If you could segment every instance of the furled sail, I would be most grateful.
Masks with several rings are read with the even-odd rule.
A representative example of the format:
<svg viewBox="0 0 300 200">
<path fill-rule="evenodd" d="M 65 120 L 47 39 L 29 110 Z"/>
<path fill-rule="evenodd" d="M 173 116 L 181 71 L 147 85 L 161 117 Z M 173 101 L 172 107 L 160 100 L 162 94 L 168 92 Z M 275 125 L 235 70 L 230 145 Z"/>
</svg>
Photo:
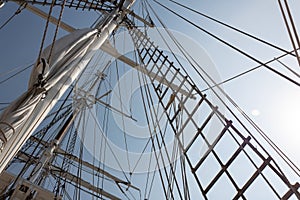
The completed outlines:
<svg viewBox="0 0 300 200">
<path fill-rule="evenodd" d="M 74 70 L 74 67 L 80 63 L 88 61 L 91 57 L 93 51 L 99 48 L 97 44 L 97 37 L 98 29 L 84 29 L 82 30 L 78 30 L 58 40 L 55 44 L 50 62 L 46 60 L 49 57 L 52 45 L 48 46 L 43 52 L 40 59 L 36 64 L 32 71 L 29 82 L 28 90 L 9 106 L 0 116 L 0 148 L 3 149 L 5 145 L 15 132 L 19 132 L 22 128 L 26 120 L 27 120 L 38 103 L 43 100 L 48 90 L 53 89 L 58 86 L 57 83 L 72 70 Z M 70 77 L 70 81 L 72 82 L 72 77 Z"/>
<path fill-rule="evenodd" d="M 28 118 L 33 109 L 41 99 L 42 94 L 46 91 L 45 90 L 41 88 L 34 87 L 29 89 L 15 101 L 8 107 L 6 109 L 1 115 L 0 120 L 0 150 L 1 152 L 7 142 L 12 136 L 12 135 L 22 127 L 24 120 Z"/>
<path fill-rule="evenodd" d="M 52 45 L 48 46 L 43 52 L 40 60 L 32 71 L 30 78 L 28 87 L 30 88 L 41 84 L 40 82 L 44 82 L 42 84 L 45 89 L 48 89 L 54 86 L 60 79 L 62 77 L 68 73 L 73 66 L 77 63 L 87 59 L 89 60 L 92 56 L 86 55 L 99 48 L 96 41 L 97 39 L 98 29 L 92 29 L 88 28 L 84 29 L 78 30 L 62 38 L 55 42 L 54 46 L 53 53 L 51 53 L 51 49 Z M 48 59 L 50 56 L 50 62 Z M 44 68 L 46 68 L 44 72 Z M 46 66 L 49 65 L 49 67 Z"/>
<path fill-rule="evenodd" d="M 0 119 L 0 174 L 10 160 L 16 153 L 43 120 L 60 98 L 73 82 L 78 77 L 95 53 L 121 21 L 123 16 L 116 8 L 99 26 L 99 28 L 89 28 L 75 31 L 68 35 L 56 41 L 53 47 L 51 45 L 44 50 L 32 71 L 27 91 L 2 112 Z M 128 0 L 126 7 L 130 6 L 132 2 Z"/>
</svg>

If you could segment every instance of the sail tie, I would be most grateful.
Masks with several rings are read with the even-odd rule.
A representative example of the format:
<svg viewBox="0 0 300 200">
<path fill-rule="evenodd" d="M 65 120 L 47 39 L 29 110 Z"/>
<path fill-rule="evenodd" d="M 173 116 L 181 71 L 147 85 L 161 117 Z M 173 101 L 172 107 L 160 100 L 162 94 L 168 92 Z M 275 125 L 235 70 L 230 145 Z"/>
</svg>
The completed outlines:
<svg viewBox="0 0 300 200">
<path fill-rule="evenodd" d="M 43 87 L 45 84 L 45 77 L 47 73 L 48 73 L 50 68 L 49 69 L 49 65 L 44 58 L 41 58 L 37 66 L 38 75 L 37 80 L 38 78 L 37 82 L 38 81 L 37 85 Z"/>
<path fill-rule="evenodd" d="M 12 136 L 15 132 L 15 130 L 11 124 L 6 122 L 0 121 L 0 150 L 1 153 L 4 146 L 7 142 L 7 135 L 6 137 L 5 132 L 9 132 L 7 131 L 3 131 L 2 128 L 4 126 L 1 126 L 2 125 L 7 126 L 3 128 L 5 129 L 5 128 L 7 129 L 8 128 L 12 130 Z"/>
</svg>

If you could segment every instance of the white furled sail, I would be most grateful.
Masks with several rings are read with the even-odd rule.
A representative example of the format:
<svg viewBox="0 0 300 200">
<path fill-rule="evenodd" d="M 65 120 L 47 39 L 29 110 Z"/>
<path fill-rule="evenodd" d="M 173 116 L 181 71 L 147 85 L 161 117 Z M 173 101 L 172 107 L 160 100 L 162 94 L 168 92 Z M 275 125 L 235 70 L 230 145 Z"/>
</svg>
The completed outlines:
<svg viewBox="0 0 300 200">
<path fill-rule="evenodd" d="M 0 152 L 2 152 L 4 147 L 9 139 L 20 129 L 24 123 L 25 119 L 29 117 L 30 113 L 32 113 L 33 109 L 41 99 L 42 95 L 43 93 L 44 95 L 45 90 L 41 88 L 34 87 L 29 89 L 15 101 L 8 107 L 6 109 L 1 115 L 0 118 Z"/>
<path fill-rule="evenodd" d="M 42 53 L 41 58 L 38 62 L 36 66 L 32 71 L 29 82 L 28 88 L 34 87 L 34 86 L 42 84 L 42 87 L 46 89 L 52 88 L 65 74 L 69 72 L 71 68 L 79 62 L 87 59 L 89 60 L 91 56 L 86 55 L 89 53 L 94 53 L 90 51 L 98 50 L 99 46 L 97 41 L 98 39 L 97 35 L 99 31 L 96 29 L 86 28 L 88 29 L 84 29 L 78 30 L 56 41 L 54 47 L 53 52 L 49 62 L 48 59 L 50 53 L 52 45 L 48 46 Z"/>
<path fill-rule="evenodd" d="M 44 50 L 40 59 L 32 71 L 27 91 L 10 105 L 0 116 L 0 174 L 8 163 L 46 116 L 64 93 L 84 69 L 94 54 L 101 46 L 108 37 L 121 21 L 125 14 L 117 8 L 103 21 L 99 28 L 89 28 L 76 31 L 56 41 L 53 49 L 51 53 L 51 45 Z M 126 1 L 123 7 L 128 8 L 132 5 L 133 1 Z M 48 59 L 50 54 L 50 62 Z"/>
<path fill-rule="evenodd" d="M 4 111 L 0 117 L 0 149 L 2 150 L 5 146 L 7 142 L 12 136 L 15 133 L 21 130 L 25 122 L 30 116 L 37 105 L 46 95 L 47 91 L 58 86 L 59 79 L 60 80 L 74 69 L 77 64 L 84 64 L 91 59 L 93 51 L 99 48 L 98 42 L 99 38 L 97 37 L 98 31 L 97 29 L 84 29 L 82 30 L 78 30 L 58 40 L 55 44 L 52 57 L 49 66 L 47 59 L 49 56 L 52 45 L 46 48 L 43 52 L 40 59 L 33 69 L 29 81 L 28 90 L 15 101 Z"/>
</svg>

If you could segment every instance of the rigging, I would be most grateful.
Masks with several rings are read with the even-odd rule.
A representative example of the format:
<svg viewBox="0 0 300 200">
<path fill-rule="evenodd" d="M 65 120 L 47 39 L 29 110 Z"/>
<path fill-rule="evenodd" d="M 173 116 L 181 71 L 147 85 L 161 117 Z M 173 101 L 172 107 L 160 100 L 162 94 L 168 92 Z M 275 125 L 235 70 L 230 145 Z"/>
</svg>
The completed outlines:
<svg viewBox="0 0 300 200">
<path fill-rule="evenodd" d="M 300 83 L 294 80 L 278 71 L 265 64 L 259 60 L 245 52 L 229 43 L 215 35 L 208 31 L 204 29 L 190 20 L 180 15 L 174 11 L 155 0 L 153 1 L 155 2 L 169 11 L 180 18 L 189 23 L 198 29 L 202 31 L 219 41 L 231 48 L 245 56 L 258 63 L 259 64 L 264 66 L 265 68 L 278 75 L 292 83 L 300 87 Z"/>
<path fill-rule="evenodd" d="M 168 35 L 182 54 L 183 58 L 175 55 L 175 50 L 169 45 L 166 37 L 155 27 L 160 40 L 167 44 L 167 49 L 163 51 L 151 39 L 148 28 L 156 22 L 166 28 L 166 24 L 160 18 L 156 9 L 147 1 L 140 1 L 142 15 L 145 19 L 139 20 L 137 16 L 130 21 L 125 15 L 134 16 L 129 9 L 123 9 L 124 1 L 106 2 L 112 9 L 117 8 L 124 14 L 118 13 L 114 18 L 120 16 L 126 18 L 115 23 L 123 27 L 118 31 L 122 31 L 128 26 L 133 52 L 120 58 L 114 64 L 106 60 L 121 54 L 117 50 L 115 30 L 111 38 L 113 45 L 108 42 L 103 45 L 112 52 L 96 54 L 69 87 L 68 92 L 55 102 L 56 106 L 45 116 L 45 120 L 25 144 L 7 169 L 12 171 L 19 167 L 24 168 L 31 159 L 30 166 L 27 171 L 19 174 L 20 179 L 34 177 L 40 165 L 38 161 L 46 153 L 45 149 L 52 145 L 51 141 L 66 131 L 61 143 L 53 153 L 37 179 L 31 178 L 39 186 L 52 192 L 56 198 L 73 199 L 85 199 L 89 198 L 104 199 L 143 199 L 157 198 L 176 199 L 196 199 L 202 194 L 203 199 L 214 198 L 213 194 L 222 192 L 222 198 L 248 199 L 252 192 L 264 190 L 271 193 L 273 198 L 287 199 L 291 196 L 300 198 L 299 183 L 292 184 L 290 178 L 283 173 L 287 169 L 295 172 L 298 181 L 299 169 L 288 158 L 249 117 L 225 91 L 204 70 L 200 65 L 176 38 L 172 33 L 167 31 Z M 133 116 L 141 122 L 146 121 L 146 133 L 148 138 L 139 143 L 139 139 L 133 139 L 125 132 L 128 126 L 125 120 L 137 122 Z M 196 80 L 190 70 L 204 81 L 208 88 L 204 90 L 211 90 L 229 110 L 229 114 L 225 113 L 210 101 L 210 96 L 202 93 Z M 90 1 L 63 0 L 55 2 L 55 6 L 67 6 L 88 10 L 89 6 L 104 3 L 96 0 Z M 136 94 L 133 80 L 124 83 L 118 82 L 130 67 L 135 70 L 139 89 Z M 246 120 L 242 119 L 225 101 L 214 87 L 218 88 L 221 92 Z M 127 102 L 123 99 L 126 92 L 137 96 L 131 97 L 129 111 L 127 111 Z M 112 115 L 115 111 L 120 113 L 121 123 L 117 127 Z M 269 143 L 265 149 L 265 142 L 258 140 L 252 132 L 254 129 Z M 293 50 L 263 64 L 266 65 L 287 55 L 295 55 Z M 113 145 L 121 143 L 124 153 L 120 155 Z M 54 2 L 34 0 L 30 3 L 50 5 Z M 62 8 L 56 27 L 55 39 L 62 18 Z M 115 107 L 111 102 L 114 93 L 120 105 Z M 138 149 L 138 157 L 131 157 L 132 150 Z M 49 61 L 55 50 L 52 45 L 50 50 Z M 281 169 L 282 160 L 287 163 L 288 167 Z M 152 155 L 145 162 L 144 157 L 148 152 Z M 169 148 L 168 140 L 171 136 L 174 140 Z M 122 39 L 123 46 L 127 45 L 127 39 Z M 132 186 L 136 181 L 142 188 Z M 258 69 L 264 65 L 260 65 L 247 71 Z M 144 168 L 141 175 L 139 168 L 142 164 Z M 108 164 L 111 160 L 114 164 L 113 168 Z M 1 175 L 0 182 L 6 182 Z M 69 104 L 71 94 L 73 103 Z M 247 121 L 253 127 L 246 126 Z M 129 65 L 122 65 L 119 60 Z M 242 76 L 245 72 L 232 78 Z M 234 121 L 228 120 L 229 115 Z M 96 24 L 100 25 L 100 19 Z M 103 31 L 99 35 L 107 33 Z"/>
</svg>

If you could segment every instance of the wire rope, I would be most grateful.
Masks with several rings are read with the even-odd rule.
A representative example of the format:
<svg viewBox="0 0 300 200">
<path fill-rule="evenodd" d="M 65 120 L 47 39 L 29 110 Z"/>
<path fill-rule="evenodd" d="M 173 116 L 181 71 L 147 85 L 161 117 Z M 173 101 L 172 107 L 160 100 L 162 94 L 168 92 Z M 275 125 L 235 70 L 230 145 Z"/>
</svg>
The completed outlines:
<svg viewBox="0 0 300 200">
<path fill-rule="evenodd" d="M 112 154 L 118 165 L 118 166 L 122 172 L 127 181 L 130 182 L 130 181 L 125 172 L 115 153 L 110 145 L 109 146 L 108 139 L 104 137 L 104 139 L 108 147 Z M 95 115 L 93 114 L 95 113 L 90 112 L 91 115 L 93 119 L 96 123 L 98 128 L 101 129 L 101 128 L 98 122 L 97 123 L 97 119 Z"/>
<path fill-rule="evenodd" d="M 11 185 L 9 189 L 9 190 L 13 189 L 13 188 L 17 182 L 24 174 L 29 167 L 31 163 L 31 162 L 30 158 L 29 161 L 28 159 L 18 175 L 15 179 L 13 183 Z M 31 157 L 33 157 L 34 153 L 38 150 L 38 146 L 42 143 L 41 142 L 45 136 L 47 131 L 48 131 L 50 127 L 49 128 L 45 130 L 45 131 L 40 138 L 37 145 L 36 145 L 31 153 Z M 52 122 L 54 121 L 58 114 L 57 112 L 56 115 L 53 117 Z M 64 104 L 64 103 L 59 107 L 62 108 Z M 70 95 L 71 92 L 70 91 L 68 95 Z"/>
<path fill-rule="evenodd" d="M 204 92 L 213 88 L 224 84 L 228 82 L 236 79 L 241 77 L 245 75 L 262 67 L 264 66 L 260 64 L 261 65 L 256 66 L 236 75 L 229 78 L 219 83 L 213 85 L 209 87 L 202 90 L 200 91 L 203 92 Z M 286 53 L 264 63 L 265 64 L 269 64 L 275 61 L 281 62 L 279 60 L 279 59 L 284 57 L 288 55 L 287 53 Z M 288 66 L 284 65 L 288 70 L 298 77 L 299 77 L 299 74 L 290 68 Z M 295 50 L 291 51 L 289 52 L 295 52 L 293 51 Z"/>
<path fill-rule="evenodd" d="M 280 0 L 278 0 L 279 5 L 280 9 L 281 12 L 283 17 L 286 28 L 288 32 L 289 37 L 295 52 L 299 66 L 300 66 L 300 58 L 297 49 L 296 45 L 293 38 L 292 32 L 289 25 L 287 18 L 284 11 L 283 6 Z M 293 21 L 292 17 L 290 13 L 288 4 L 285 0 L 286 11 L 287 10 L 290 20 L 292 27 L 293 28 L 297 43 L 299 44 L 298 48 L 300 48 L 299 40 L 297 32 L 295 27 Z"/>
<path fill-rule="evenodd" d="M 295 173 L 298 176 L 300 176 L 300 169 L 296 166 L 294 162 L 292 162 L 282 150 L 265 134 L 256 124 L 236 103 L 227 95 L 223 89 L 217 86 L 220 90 L 225 96 L 241 113 L 245 118 L 258 132 L 264 139 L 275 151 L 284 161 Z M 260 146 L 265 152 L 267 152 L 266 150 L 246 127 L 237 117 L 233 112 L 228 106 L 227 107 L 225 103 L 219 96 L 219 98 L 231 113 L 235 118 L 251 136 Z M 174 14 L 183 19 L 185 19 L 179 15 L 172 10 L 163 5 L 155 0 L 153 0 L 157 3 Z M 188 20 L 187 22 L 190 22 L 196 26 L 200 28 L 199 26 Z M 263 65 L 266 66 L 268 65 L 265 65 L 259 61 L 257 62 Z M 298 82 L 295 82 L 296 85 L 300 86 Z M 217 36 L 214 36 L 210 33 L 208 34 L 212 36 L 215 37 Z M 219 38 L 218 40 L 223 40 Z M 274 163 L 277 165 L 276 161 Z M 216 83 L 213 84 L 217 85 Z M 224 42 L 228 43 L 225 41 L 224 41 Z"/>
<path fill-rule="evenodd" d="M 129 158 L 129 153 L 126 132 L 124 116 L 122 115 L 121 114 L 122 121 L 122 125 L 123 131 L 122 129 L 124 141 L 125 143 L 127 162 L 129 171 L 131 171 L 130 159 Z M 120 105 L 123 105 L 122 100 L 121 90 L 120 85 L 120 77 L 118 61 L 117 59 L 115 63 L 116 70 L 117 82 L 118 92 L 120 99 L 119 97 L 120 103 Z M 115 35 L 113 35 L 113 40 L 114 46 L 116 46 L 115 41 Z M 124 113 L 123 110 L 123 106 L 120 106 L 121 112 Z"/>
<path fill-rule="evenodd" d="M 268 184 L 277 195 L 277 196 L 279 195 L 275 192 L 277 191 L 274 191 L 274 187 L 273 189 L 272 184 L 271 186 L 269 182 L 268 181 L 268 179 L 267 181 L 264 175 L 262 175 L 264 179 L 265 179 Z M 247 153 L 248 152 L 245 152 L 247 156 L 251 161 L 251 162 L 255 165 L 254 163 Z M 256 165 L 256 169 L 259 169 L 257 167 Z M 150 6 L 150 5 L 149 4 L 149 6 Z M 171 51 L 172 51 L 172 50 L 171 49 Z M 250 133 L 250 135 L 251 135 L 251 134 Z M 243 151 L 244 151 L 244 150 L 243 149 Z"/>
<path fill-rule="evenodd" d="M 158 161 L 158 156 L 156 150 L 156 148 L 154 144 L 155 144 L 154 141 L 152 134 L 151 134 L 152 132 L 150 128 L 150 126 L 148 126 L 149 134 L 150 132 L 150 137 L 152 144 L 152 146 L 157 163 L 158 170 L 160 179 L 162 183 L 163 190 L 166 200 L 167 198 L 167 193 L 166 188 L 164 182 L 165 182 L 163 178 L 163 176 L 160 165 Z M 143 106 L 145 115 L 147 124 L 150 124 L 150 120 L 148 112 L 146 112 L 147 108 L 147 105 L 145 99 L 145 95 L 142 91 L 141 93 L 142 104 Z M 135 51 L 137 51 L 136 48 Z"/>
<path fill-rule="evenodd" d="M 162 4 L 156 0 L 153 1 L 155 2 L 164 8 L 178 17 L 182 19 L 195 27 L 205 33 L 222 43 L 236 51 L 241 54 L 265 67 L 265 68 L 278 75 L 292 83 L 300 87 L 300 83 L 294 80 L 278 71 L 265 64 L 259 60 L 247 53 L 227 42 L 219 37 L 204 29 L 190 20 L 180 15 L 174 11 Z"/>
<path fill-rule="evenodd" d="M 182 3 L 177 2 L 173 0 L 169 0 L 169 1 L 174 3 L 179 6 L 184 8 L 208 19 L 215 22 L 228 28 L 244 35 L 260 42 L 276 49 L 290 55 L 294 56 L 296 55 L 292 54 L 293 53 L 282 48 L 264 40 L 248 33 L 237 28 L 214 18 L 192 8 L 182 4 Z"/>
<path fill-rule="evenodd" d="M 296 27 L 294 21 L 289 7 L 288 2 L 289 1 L 285 0 L 284 1 L 286 8 L 290 21 L 291 27 L 292 25 L 292 30 L 293 30 L 296 42 L 298 46 L 299 49 L 300 47 L 300 42 Z M 300 58 L 298 55 L 298 60 L 300 63 Z"/>
<path fill-rule="evenodd" d="M 300 75 L 287 65 L 281 61 L 277 58 L 273 59 L 275 60 L 283 66 L 289 71 L 299 78 L 300 78 Z"/>
<path fill-rule="evenodd" d="M 33 66 L 35 64 L 32 64 L 28 65 L 28 66 L 24 68 L 12 75 L 8 77 L 3 80 L 0 81 L 0 84 L 2 84 L 14 77 L 20 74 Z"/>
<path fill-rule="evenodd" d="M 153 113 L 150 105 L 153 106 L 154 106 L 154 101 L 151 95 L 151 92 L 149 88 L 148 84 L 145 84 L 146 90 L 147 91 L 146 94 L 147 99 L 149 108 L 151 118 L 152 118 L 153 127 L 158 127 L 158 132 L 161 137 L 161 145 L 157 136 L 156 137 L 156 143 L 157 143 L 160 150 L 160 151 L 159 155 L 161 156 L 163 164 L 163 166 L 168 182 L 168 187 L 167 196 L 170 194 L 173 199 L 173 193 L 174 192 L 168 193 L 172 190 L 171 185 L 170 179 L 168 178 L 166 168 L 165 162 L 162 155 L 163 155 L 161 150 L 163 145 L 167 158 L 167 162 L 169 163 L 171 172 L 172 175 L 175 176 L 175 172 L 173 168 L 174 167 L 172 162 L 169 156 L 169 154 L 165 143 L 164 138 L 162 135 L 162 131 L 159 123 L 160 121 L 161 120 L 157 118 L 157 113 L 153 108 Z M 183 199 L 182 194 L 181 194 L 177 180 L 178 179 L 174 179 L 179 196 L 180 194 L 180 199 Z M 144 79 L 145 81 L 146 76 L 144 73 Z M 166 111 L 167 110 L 163 111 L 166 112 Z M 168 123 L 167 121 L 166 124 Z"/>
<path fill-rule="evenodd" d="M 27 3 L 22 3 L 11 17 L 10 17 L 0 26 L 0 30 L 4 28 L 14 17 L 21 13 L 22 10 L 25 9 Z"/>
</svg>

